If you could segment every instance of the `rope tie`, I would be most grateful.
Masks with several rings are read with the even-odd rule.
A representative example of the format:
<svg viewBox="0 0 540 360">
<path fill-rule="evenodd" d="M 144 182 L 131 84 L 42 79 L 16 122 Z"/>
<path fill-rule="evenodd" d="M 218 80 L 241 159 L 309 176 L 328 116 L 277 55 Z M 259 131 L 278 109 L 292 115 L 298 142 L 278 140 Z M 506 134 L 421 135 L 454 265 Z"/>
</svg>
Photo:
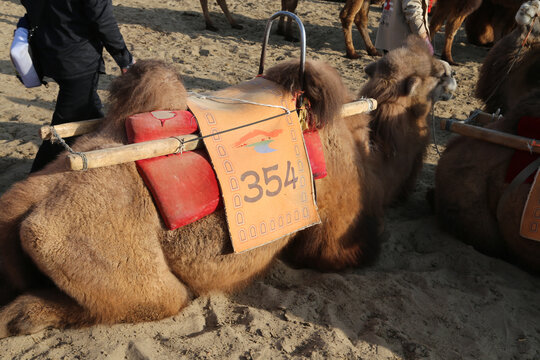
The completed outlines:
<svg viewBox="0 0 540 360">
<path fill-rule="evenodd" d="M 374 106 L 373 99 L 371 98 L 367 98 L 362 96 L 360 99 L 361 100 L 367 101 L 369 105 L 368 113 L 369 112 L 370 112 L 374 110 Z"/>
<path fill-rule="evenodd" d="M 52 132 L 51 142 L 54 143 L 60 143 L 70 154 L 74 154 L 80 156 L 82 160 L 83 164 L 83 167 L 82 171 L 86 171 L 88 168 L 88 163 L 86 155 L 82 152 L 77 152 L 72 149 L 58 134 L 56 131 L 54 126 L 50 126 L 51 134 Z"/>
<path fill-rule="evenodd" d="M 173 136 L 172 138 L 176 139 L 179 143 L 179 145 L 177 149 L 173 154 L 182 154 L 185 150 L 185 139 L 181 137 L 177 136 Z"/>
<path fill-rule="evenodd" d="M 431 109 L 432 125 L 432 132 L 433 144 L 437 154 L 439 158 L 441 157 L 441 153 L 439 150 L 436 137 L 435 130 L 435 123 L 434 108 L 434 104 L 433 104 Z"/>
</svg>

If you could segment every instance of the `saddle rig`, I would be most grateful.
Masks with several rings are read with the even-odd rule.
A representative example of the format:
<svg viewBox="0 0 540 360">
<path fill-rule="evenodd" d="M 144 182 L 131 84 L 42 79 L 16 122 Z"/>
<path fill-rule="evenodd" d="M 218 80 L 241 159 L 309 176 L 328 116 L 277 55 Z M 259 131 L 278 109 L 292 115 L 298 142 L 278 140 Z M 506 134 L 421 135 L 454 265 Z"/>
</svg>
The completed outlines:
<svg viewBox="0 0 540 360">
<path fill-rule="evenodd" d="M 300 18 L 289 12 L 281 11 L 274 14 L 267 22 L 258 75 L 253 79 L 207 95 L 190 94 L 187 111 L 156 111 L 129 116 L 125 125 L 129 145 L 86 152 L 75 152 L 63 141 L 69 153 L 67 159 L 72 171 L 135 161 L 138 171 L 152 195 L 167 228 L 171 230 L 189 224 L 210 214 L 224 205 L 230 233 L 235 253 L 263 245 L 284 236 L 320 222 L 317 212 L 314 179 L 322 179 L 327 175 L 322 142 L 316 127 L 310 125 L 310 105 L 303 95 L 303 91 L 293 94 L 263 76 L 265 52 L 272 23 L 279 16 L 287 16 L 296 21 L 300 30 L 301 50 L 299 73 L 300 84 L 304 85 L 305 54 L 306 50 L 305 31 Z M 102 118 L 41 129 L 41 138 L 62 141 L 61 138 L 90 132 L 98 128 Z M 342 110 L 343 117 L 374 110 L 378 104 L 373 98 L 345 104 Z"/>
</svg>

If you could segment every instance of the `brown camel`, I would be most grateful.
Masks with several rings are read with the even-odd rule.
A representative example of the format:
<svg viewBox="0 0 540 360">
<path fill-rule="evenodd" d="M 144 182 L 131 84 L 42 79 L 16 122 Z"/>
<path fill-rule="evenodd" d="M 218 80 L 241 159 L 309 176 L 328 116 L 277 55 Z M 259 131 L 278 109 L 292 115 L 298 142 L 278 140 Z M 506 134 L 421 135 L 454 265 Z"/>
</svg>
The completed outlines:
<svg viewBox="0 0 540 360">
<path fill-rule="evenodd" d="M 515 25 L 514 14 L 506 7 L 494 3 L 490 0 L 483 0 L 479 8 L 467 17 L 464 23 L 467 39 L 469 43 L 479 46 L 491 46 L 514 29 Z"/>
<path fill-rule="evenodd" d="M 531 184 L 522 184 L 507 197 L 503 204 L 499 202 L 508 184 L 505 184 L 505 176 L 514 150 L 509 148 L 461 136 L 449 143 L 438 163 L 436 174 L 435 207 L 440 226 L 485 254 L 511 260 L 534 272 L 540 271 L 540 242 L 523 238 L 519 234 L 521 216 Z M 537 116 L 540 112 L 540 89 L 536 89 L 519 101 L 505 117 L 487 127 L 510 133 L 516 133 L 518 120 L 524 116 Z"/>
<path fill-rule="evenodd" d="M 372 56 L 377 56 L 381 54 L 376 49 L 370 39 L 367 27 L 368 23 L 369 6 L 373 4 L 382 4 L 385 0 L 347 0 L 339 15 L 342 25 L 345 40 L 346 54 L 347 58 L 356 59 L 361 56 L 355 51 L 352 39 L 352 24 L 355 23 L 360 33 L 365 44 L 367 53 Z"/>
<path fill-rule="evenodd" d="M 452 56 L 451 51 L 453 40 L 458 30 L 465 19 L 481 6 L 483 0 L 437 0 L 432 10 L 432 16 L 430 20 L 430 34 L 432 43 L 436 33 L 445 25 L 445 38 L 444 47 L 441 56 L 442 59 L 447 61 L 453 65 L 457 65 Z M 508 12 L 515 14 L 523 0 L 489 0 L 493 3 L 505 7 Z"/>
<path fill-rule="evenodd" d="M 178 313 L 194 296 L 212 291 L 231 291 L 244 285 L 267 268 L 279 252 L 296 235 L 290 235 L 265 246 L 234 255 L 229 239 L 224 211 L 220 210 L 193 223 L 172 231 L 165 228 L 148 191 L 132 163 L 78 172 L 62 171 L 62 160 L 58 159 L 43 170 L 12 186 L 0 199 L 0 262 L 3 279 L 8 281 L 20 294 L 0 310 L 0 337 L 32 333 L 48 327 L 77 327 L 100 323 L 136 322 L 160 319 Z M 448 98 L 455 85 L 448 66 L 431 57 L 423 42 L 419 41 L 408 48 L 396 50 L 366 69 L 370 77 L 360 95 L 376 97 L 380 107 L 371 114 L 359 115 L 345 119 L 339 116 L 342 103 L 351 100 L 337 72 L 327 65 L 310 61 L 306 63 L 305 95 L 312 104 L 314 124 L 318 124 L 326 158 L 328 176 L 316 184 L 321 223 L 302 232 L 302 237 L 287 251 L 293 260 L 315 259 L 311 266 L 329 270 L 364 264 L 373 256 L 377 236 L 369 237 L 381 221 L 382 207 L 410 188 L 420 167 L 428 135 L 427 115 L 435 99 Z M 96 133 L 83 136 L 73 146 L 78 151 L 114 146 L 125 143 L 123 120 L 130 114 L 158 109 L 185 109 L 186 93 L 176 73 L 159 61 L 139 61 L 123 76 L 115 80 L 111 89 L 111 108 L 104 126 Z M 299 89 L 298 62 L 288 62 L 268 70 L 265 77 L 295 91 Z M 43 282 L 43 278 L 52 280 L 53 286 Z M 301 245 L 309 237 L 309 244 Z"/>
<path fill-rule="evenodd" d="M 513 149 L 470 138 L 459 136 L 450 142 L 439 161 L 436 174 L 435 201 L 435 209 L 441 226 L 478 250 L 487 254 L 511 260 L 534 272 L 540 272 L 540 242 L 526 239 L 519 235 L 520 221 L 524 206 L 531 184 L 523 183 L 502 199 L 501 198 L 507 186 L 505 179 L 511 158 L 514 153 Z M 538 75 L 540 52 L 539 42 L 530 45 L 518 62 L 515 71 L 511 72 L 501 87 L 497 87 L 494 80 L 485 78 L 494 75 L 485 71 L 481 72 L 479 83 L 490 84 L 490 90 L 495 90 L 495 99 L 503 99 L 501 93 L 510 96 L 512 91 L 516 92 L 508 104 L 508 110 L 504 112 L 504 117 L 487 127 L 505 132 L 516 134 L 518 122 L 524 116 L 538 117 L 540 113 L 540 83 Z M 525 35 L 526 28 L 520 27 L 496 44 L 486 59 L 485 65 L 492 61 L 509 62 L 509 54 L 515 54 Z M 494 68 L 488 66 L 494 73 L 501 72 L 501 68 Z M 526 74 L 534 79 L 529 81 Z M 492 51 L 498 55 L 492 56 Z"/>
<path fill-rule="evenodd" d="M 530 1 L 523 4 L 516 16 L 518 24 L 517 28 L 498 42 L 490 51 L 482 64 L 476 89 L 476 96 L 485 102 L 485 111 L 492 113 L 500 109 L 503 114 L 514 106 L 532 89 L 540 86 L 539 72 L 540 66 L 540 21 L 536 20 L 532 29 L 530 28 L 531 16 L 526 13 L 535 14 L 540 10 L 534 10 L 540 6 L 539 2 Z"/>
</svg>

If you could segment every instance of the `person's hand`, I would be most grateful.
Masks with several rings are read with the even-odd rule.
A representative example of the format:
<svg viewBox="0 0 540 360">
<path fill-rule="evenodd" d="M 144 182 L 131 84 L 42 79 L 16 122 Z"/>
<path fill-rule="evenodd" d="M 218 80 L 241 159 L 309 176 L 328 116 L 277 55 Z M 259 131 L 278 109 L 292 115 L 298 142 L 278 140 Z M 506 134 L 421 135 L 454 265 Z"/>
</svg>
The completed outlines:
<svg viewBox="0 0 540 360">
<path fill-rule="evenodd" d="M 427 36 L 427 35 L 423 37 L 424 40 L 428 46 L 431 56 L 432 55 L 434 54 L 434 50 L 431 42 L 429 36 Z"/>
<path fill-rule="evenodd" d="M 122 74 L 125 74 L 131 66 L 133 66 L 135 63 L 136 62 L 134 58 L 133 58 L 132 62 L 126 67 L 121 69 Z"/>
</svg>

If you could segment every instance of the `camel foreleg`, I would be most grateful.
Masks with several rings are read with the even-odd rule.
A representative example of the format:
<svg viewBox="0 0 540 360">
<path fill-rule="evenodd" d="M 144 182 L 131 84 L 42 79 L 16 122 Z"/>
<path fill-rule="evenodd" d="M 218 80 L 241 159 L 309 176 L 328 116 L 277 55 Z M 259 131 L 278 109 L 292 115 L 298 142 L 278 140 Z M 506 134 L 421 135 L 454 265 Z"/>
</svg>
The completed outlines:
<svg viewBox="0 0 540 360">
<path fill-rule="evenodd" d="M 22 295 L 0 310 L 0 339 L 10 336 L 14 336 L 30 334 L 38 332 L 47 328 L 63 328 L 75 326 L 80 327 L 86 325 L 91 325 L 94 321 L 88 312 L 87 312 L 74 301 L 55 288 L 40 291 L 36 291 Z"/>
<path fill-rule="evenodd" d="M 352 26 L 357 13 L 359 12 L 365 0 L 347 0 L 345 6 L 341 11 L 339 16 L 342 24 L 342 28 L 344 35 L 346 51 L 346 55 L 348 58 L 355 59 L 359 58 L 361 56 L 355 51 L 352 36 Z"/>
<path fill-rule="evenodd" d="M 243 26 L 237 23 L 229 12 L 226 0 L 217 0 L 217 2 L 221 8 L 227 19 L 232 28 L 237 29 L 243 29 Z"/>
<path fill-rule="evenodd" d="M 379 56 L 381 55 L 376 49 L 371 41 L 368 30 L 368 19 L 370 3 L 369 1 L 364 1 L 362 6 L 359 11 L 356 15 L 354 21 L 364 41 L 366 48 L 366 50 L 370 56 Z"/>
</svg>

